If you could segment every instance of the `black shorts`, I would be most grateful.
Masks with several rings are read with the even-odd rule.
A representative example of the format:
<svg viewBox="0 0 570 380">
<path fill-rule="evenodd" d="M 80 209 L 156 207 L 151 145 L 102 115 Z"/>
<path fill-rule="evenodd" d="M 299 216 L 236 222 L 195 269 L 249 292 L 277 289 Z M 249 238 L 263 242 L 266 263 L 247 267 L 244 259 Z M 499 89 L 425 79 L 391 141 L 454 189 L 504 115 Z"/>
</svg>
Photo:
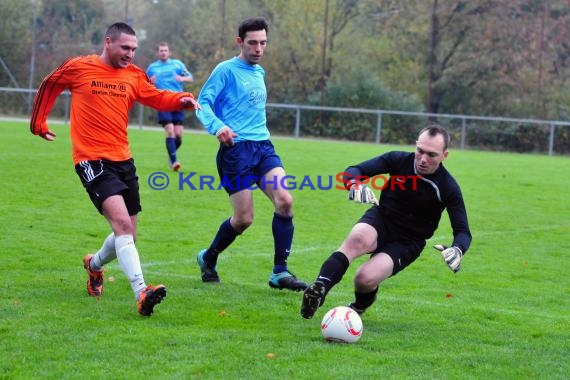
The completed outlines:
<svg viewBox="0 0 570 380">
<path fill-rule="evenodd" d="M 75 169 L 92 202 L 102 215 L 102 204 L 104 200 L 111 196 L 120 194 L 124 199 L 128 211 L 131 216 L 136 215 L 142 210 L 140 200 L 138 178 L 133 159 L 125 161 L 117 162 L 102 160 L 83 161 L 75 165 Z"/>
<path fill-rule="evenodd" d="M 367 224 L 373 227 L 377 232 L 377 248 L 372 255 L 382 252 L 386 253 L 392 258 L 394 265 L 392 277 L 416 260 L 420 255 L 426 244 L 425 240 L 421 239 L 417 240 L 412 238 L 407 237 L 405 232 L 397 229 L 394 225 L 390 223 L 390 218 L 383 214 L 380 207 L 374 206 L 365 212 L 358 222 Z"/>
</svg>

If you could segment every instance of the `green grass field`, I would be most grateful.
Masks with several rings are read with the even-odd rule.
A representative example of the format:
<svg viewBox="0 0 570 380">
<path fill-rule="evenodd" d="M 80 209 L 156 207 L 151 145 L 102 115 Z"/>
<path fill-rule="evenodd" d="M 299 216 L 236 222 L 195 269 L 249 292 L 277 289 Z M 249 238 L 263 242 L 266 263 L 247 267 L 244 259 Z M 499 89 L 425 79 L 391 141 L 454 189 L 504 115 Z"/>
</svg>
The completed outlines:
<svg viewBox="0 0 570 380">
<path fill-rule="evenodd" d="M 58 138 L 50 143 L 30 134 L 27 123 L 2 121 L 0 147 L 0 379 L 106 378 L 111 379 L 342 379 L 568 379 L 570 375 L 570 281 L 568 271 L 570 244 L 569 158 L 452 150 L 446 164 L 462 186 L 474 240 L 458 274 L 454 276 L 431 245 L 452 241 L 447 215 L 417 262 L 383 285 L 377 303 L 363 316 L 364 334 L 358 343 L 350 345 L 324 343 L 320 333 L 320 321 L 327 309 L 352 301 L 352 278 L 360 261 L 355 263 L 312 320 L 303 320 L 298 313 L 302 294 L 269 289 L 267 282 L 272 265 L 271 206 L 260 191 L 256 193 L 255 222 L 221 257 L 218 268 L 222 281 L 220 285 L 202 284 L 195 260 L 196 253 L 209 244 L 222 220 L 230 215 L 230 207 L 225 191 L 177 189 L 178 176 L 167 168 L 163 132 L 134 129 L 130 131 L 132 149 L 139 171 L 143 211 L 139 217 L 137 245 L 148 283 L 165 283 L 169 295 L 151 318 L 139 317 L 129 284 L 115 262 L 107 267 L 104 297 L 99 300 L 87 296 L 82 257 L 97 250 L 110 229 L 91 204 L 73 169 L 67 126 L 53 125 Z M 295 199 L 295 237 L 289 266 L 302 280 L 313 281 L 323 261 L 335 250 L 366 207 L 346 201 L 346 192 L 305 189 L 291 191 Z M 348 166 L 393 148 L 411 151 L 412 147 L 285 139 L 273 140 L 289 174 L 298 178 L 334 175 Z M 205 134 L 187 133 L 179 155 L 184 172 L 215 176 L 216 139 Z M 152 172 L 167 172 L 171 185 L 163 191 L 152 190 L 147 181 Z"/>
</svg>

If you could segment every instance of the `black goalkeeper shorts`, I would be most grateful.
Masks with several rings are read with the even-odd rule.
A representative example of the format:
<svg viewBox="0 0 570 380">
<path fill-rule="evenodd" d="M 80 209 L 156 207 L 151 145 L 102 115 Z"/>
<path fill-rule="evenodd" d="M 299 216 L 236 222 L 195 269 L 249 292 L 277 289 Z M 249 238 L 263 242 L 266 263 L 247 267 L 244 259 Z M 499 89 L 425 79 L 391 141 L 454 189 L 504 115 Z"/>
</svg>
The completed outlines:
<svg viewBox="0 0 570 380">
<path fill-rule="evenodd" d="M 416 240 L 408 238 L 404 232 L 398 230 L 390 223 L 390 219 L 381 212 L 381 208 L 377 206 L 373 206 L 367 210 L 363 216 L 359 219 L 358 223 L 363 223 L 368 224 L 376 230 L 378 235 L 376 250 L 371 254 L 373 255 L 381 252 L 385 253 L 392 258 L 394 264 L 392 277 L 415 261 L 420 255 L 424 248 L 426 243 L 424 239 Z"/>
</svg>

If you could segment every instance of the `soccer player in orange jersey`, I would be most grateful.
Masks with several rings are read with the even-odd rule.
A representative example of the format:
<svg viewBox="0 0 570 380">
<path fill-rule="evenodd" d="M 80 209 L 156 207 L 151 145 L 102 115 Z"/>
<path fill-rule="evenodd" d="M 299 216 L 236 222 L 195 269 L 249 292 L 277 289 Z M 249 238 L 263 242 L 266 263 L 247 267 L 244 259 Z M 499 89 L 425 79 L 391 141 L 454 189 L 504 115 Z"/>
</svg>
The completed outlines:
<svg viewBox="0 0 570 380">
<path fill-rule="evenodd" d="M 144 71 L 132 63 L 137 45 L 136 32 L 126 23 L 114 23 L 106 31 L 102 55 L 90 55 L 68 59 L 44 79 L 35 98 L 30 124 L 31 132 L 53 142 L 57 135 L 48 128 L 47 118 L 59 94 L 67 88 L 71 93 L 70 133 L 72 144 L 72 155 L 76 172 L 95 206 L 110 224 L 112 232 L 105 240 L 101 248 L 93 255 L 87 255 L 82 262 L 88 274 L 87 289 L 89 295 L 99 298 L 102 294 L 104 277 L 103 272 L 104 265 L 116 258 L 122 270 L 129 280 L 136 299 L 138 312 L 142 315 L 150 317 L 155 307 L 166 295 L 165 285 L 147 286 L 142 271 L 138 252 L 135 246 L 137 214 L 141 211 L 138 178 L 127 138 L 128 113 L 136 101 L 158 110 L 169 111 L 201 108 L 191 93 L 159 90 L 151 83 Z"/>
</svg>

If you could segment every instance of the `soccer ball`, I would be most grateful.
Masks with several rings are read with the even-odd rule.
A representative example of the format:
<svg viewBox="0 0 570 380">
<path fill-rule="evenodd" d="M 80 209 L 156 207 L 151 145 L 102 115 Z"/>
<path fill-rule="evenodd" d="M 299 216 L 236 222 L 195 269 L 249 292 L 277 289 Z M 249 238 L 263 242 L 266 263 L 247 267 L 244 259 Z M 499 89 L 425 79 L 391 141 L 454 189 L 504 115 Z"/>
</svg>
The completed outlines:
<svg viewBox="0 0 570 380">
<path fill-rule="evenodd" d="M 323 318 L 321 324 L 321 329 L 323 337 L 328 341 L 346 343 L 353 343 L 359 340 L 362 334 L 363 326 L 360 316 L 351 308 L 343 306 L 337 306 L 328 311 Z"/>
</svg>

